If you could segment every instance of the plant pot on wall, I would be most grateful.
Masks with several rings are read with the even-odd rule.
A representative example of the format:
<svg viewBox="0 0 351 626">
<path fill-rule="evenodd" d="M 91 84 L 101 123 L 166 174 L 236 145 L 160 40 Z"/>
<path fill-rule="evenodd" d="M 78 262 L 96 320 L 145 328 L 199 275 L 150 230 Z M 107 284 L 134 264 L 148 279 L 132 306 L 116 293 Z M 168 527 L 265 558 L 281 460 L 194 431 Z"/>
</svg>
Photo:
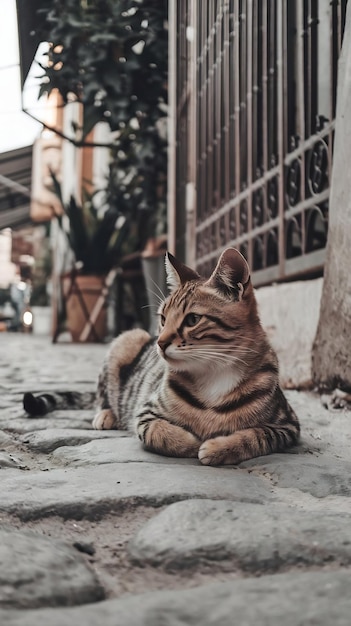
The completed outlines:
<svg viewBox="0 0 351 626">
<path fill-rule="evenodd" d="M 105 283 L 105 277 L 96 275 L 81 275 L 74 273 L 70 273 L 62 276 L 62 284 L 66 307 L 67 327 L 71 334 L 73 342 L 103 342 L 107 333 L 107 315 L 106 302 L 101 307 L 93 323 L 88 323 L 92 313 L 102 295 Z"/>
</svg>

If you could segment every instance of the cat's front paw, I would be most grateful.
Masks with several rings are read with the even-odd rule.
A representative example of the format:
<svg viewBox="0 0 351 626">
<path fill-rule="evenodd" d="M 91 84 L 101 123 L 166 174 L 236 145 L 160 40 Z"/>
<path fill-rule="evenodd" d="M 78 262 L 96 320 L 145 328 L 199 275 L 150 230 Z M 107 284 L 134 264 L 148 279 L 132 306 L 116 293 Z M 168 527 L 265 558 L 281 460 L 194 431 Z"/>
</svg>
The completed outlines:
<svg viewBox="0 0 351 626">
<path fill-rule="evenodd" d="M 180 427 L 176 425 L 172 424 L 161 418 L 157 419 L 143 416 L 140 420 L 136 430 L 139 438 L 143 443 L 146 449 L 167 456 L 196 458 L 199 447 L 199 441 L 196 436 Z"/>
<path fill-rule="evenodd" d="M 94 429 L 99 430 L 108 430 L 117 428 L 116 418 L 113 414 L 111 409 L 105 409 L 98 412 L 95 416 L 92 423 Z"/>
<path fill-rule="evenodd" d="M 231 458 L 229 461 L 230 455 L 230 450 L 228 449 L 227 438 L 225 437 L 217 437 L 212 439 L 207 440 L 201 444 L 198 454 L 198 457 L 201 463 L 204 465 L 218 466 L 227 463 L 235 463 Z"/>
</svg>

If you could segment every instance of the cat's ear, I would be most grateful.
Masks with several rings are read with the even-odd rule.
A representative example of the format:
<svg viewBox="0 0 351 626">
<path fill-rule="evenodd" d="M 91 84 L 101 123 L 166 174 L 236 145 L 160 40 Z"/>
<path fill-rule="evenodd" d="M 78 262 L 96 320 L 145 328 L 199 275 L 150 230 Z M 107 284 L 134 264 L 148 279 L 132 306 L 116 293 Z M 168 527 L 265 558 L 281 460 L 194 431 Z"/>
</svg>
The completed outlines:
<svg viewBox="0 0 351 626">
<path fill-rule="evenodd" d="M 192 280 L 197 280 L 201 277 L 197 273 L 179 261 L 171 254 L 167 252 L 165 257 L 165 261 L 167 280 L 167 284 L 171 292 L 175 290 L 185 283 Z"/>
<path fill-rule="evenodd" d="M 221 291 L 228 296 L 235 294 L 237 300 L 241 300 L 245 290 L 245 287 L 249 281 L 250 277 L 250 273 L 248 263 L 239 251 L 233 248 L 229 248 L 222 253 L 222 254 L 213 273 L 212 274 L 206 284 Z"/>
</svg>

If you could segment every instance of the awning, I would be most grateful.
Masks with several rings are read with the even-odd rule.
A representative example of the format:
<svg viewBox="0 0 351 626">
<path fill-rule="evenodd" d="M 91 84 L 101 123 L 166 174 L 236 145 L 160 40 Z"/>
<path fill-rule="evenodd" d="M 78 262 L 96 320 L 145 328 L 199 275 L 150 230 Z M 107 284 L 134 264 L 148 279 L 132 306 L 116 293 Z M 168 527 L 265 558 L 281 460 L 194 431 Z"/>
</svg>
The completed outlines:
<svg viewBox="0 0 351 626">
<path fill-rule="evenodd" d="M 21 82 L 22 89 L 31 66 L 37 49 L 40 42 L 40 37 L 36 34 L 37 20 L 36 11 L 43 6 L 43 0 L 16 0 L 17 8 L 17 17 L 18 29 L 20 62 Z"/>
<path fill-rule="evenodd" d="M 32 163 L 32 146 L 28 146 L 0 154 L 0 230 L 8 227 L 15 229 L 32 223 L 30 212 L 31 179 Z"/>
</svg>

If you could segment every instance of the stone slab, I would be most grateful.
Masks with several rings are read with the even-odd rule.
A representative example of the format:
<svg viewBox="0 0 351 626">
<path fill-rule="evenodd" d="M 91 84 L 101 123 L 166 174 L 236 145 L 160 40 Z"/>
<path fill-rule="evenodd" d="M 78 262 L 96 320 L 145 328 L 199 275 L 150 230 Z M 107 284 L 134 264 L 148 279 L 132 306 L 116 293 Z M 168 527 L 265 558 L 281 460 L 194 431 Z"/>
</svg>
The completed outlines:
<svg viewBox="0 0 351 626">
<path fill-rule="evenodd" d="M 268 507 L 239 502 L 202 500 L 192 500 L 172 504 L 145 524 L 129 543 L 129 553 L 133 561 L 141 565 L 149 564 L 169 568 L 184 568 L 196 566 L 203 563 L 223 562 L 247 571 L 265 573 L 278 570 L 284 567 L 300 565 L 323 565 L 334 561 L 342 565 L 351 565 L 351 515 L 326 512 L 303 512 L 294 508 L 282 507 L 271 503 Z"/>
<path fill-rule="evenodd" d="M 102 602 L 98 604 L 68 609 L 45 609 L 22 612 L 0 612 L 0 621 L 7 626 L 93 626 L 100 624 L 106 626 L 283 626 L 332 626 L 350 626 L 351 598 L 350 590 L 351 574 L 348 570 L 335 572 L 331 577 L 330 572 L 298 572 L 240 580 L 204 586 L 188 590 L 166 591 L 131 596 Z"/>
<path fill-rule="evenodd" d="M 320 456 L 325 453 L 336 458 L 343 458 L 344 460 L 351 461 L 351 411 L 346 409 L 338 410 L 328 410 L 323 406 L 319 395 L 311 392 L 300 392 L 292 390 L 286 390 L 285 394 L 298 416 L 301 424 L 302 442 L 304 447 Z"/>
<path fill-rule="evenodd" d="M 53 411 L 46 416 L 41 418 L 31 418 L 26 415 L 23 408 L 16 408 L 0 411 L 0 428 L 6 431 L 22 434 L 31 432 L 37 430 L 44 430 L 53 428 L 66 429 L 81 429 L 85 430 L 92 429 L 92 422 L 94 414 L 94 410 L 77 410 Z"/>
<path fill-rule="evenodd" d="M 0 511 L 15 514 L 23 520 L 51 515 L 58 515 L 63 517 L 95 519 L 110 511 L 119 511 L 139 505 L 159 506 L 180 500 L 191 498 L 221 498 L 246 502 L 261 503 L 268 501 L 272 496 L 269 482 L 243 471 L 230 468 L 216 468 L 182 465 L 176 466 L 165 463 L 150 463 L 130 462 L 79 468 L 57 469 L 29 473 L 8 469 L 2 478 L 1 488 Z"/>
<path fill-rule="evenodd" d="M 54 345 L 44 337 L 37 337 L 20 333 L 16 334 L 0 333 L 0 354 L 7 354 L 10 348 L 11 354 L 2 368 L 0 363 L 0 370 L 2 383 L 9 379 L 13 383 L 23 384 L 23 380 L 29 381 L 48 380 L 63 380 L 76 382 L 81 381 L 96 381 L 96 374 L 106 353 L 107 346 L 102 344 L 75 344 L 71 343 Z"/>
<path fill-rule="evenodd" d="M 45 606 L 70 606 L 104 599 L 104 592 L 94 572 L 88 568 L 80 554 L 72 547 L 63 542 L 28 531 L 15 531 L 1 527 L 0 532 L 0 607 L 7 608 L 33 608 Z"/>
<path fill-rule="evenodd" d="M 13 440 L 11 436 L 7 433 L 2 430 L 0 430 L 0 444 L 1 446 L 5 445 L 9 443 Z"/>
<path fill-rule="evenodd" d="M 198 459 L 175 458 L 162 456 L 145 451 L 136 436 L 129 435 L 121 438 L 105 439 L 98 439 L 77 447 L 61 447 L 53 452 L 53 459 L 71 467 L 79 467 L 87 465 L 97 465 L 113 463 L 123 463 L 134 462 L 185 465 L 198 465 Z"/>
<path fill-rule="evenodd" d="M 80 446 L 96 439 L 113 439 L 131 436 L 127 431 L 109 431 L 105 430 L 101 431 L 82 429 L 47 428 L 44 430 L 36 431 L 23 434 L 19 437 L 20 441 L 27 446 L 30 450 L 41 453 L 50 453 L 62 446 L 67 447 L 71 450 L 71 446 Z"/>
<path fill-rule="evenodd" d="M 0 394 L 1 392 L 0 401 L 0 410 L 7 409 L 13 406 L 14 402 L 14 396 L 3 389 L 1 385 L 0 386 Z"/>
<path fill-rule="evenodd" d="M 82 393 L 94 393 L 97 385 L 94 377 L 90 380 L 78 380 L 69 372 L 63 372 L 61 376 L 55 375 L 46 379 L 45 374 L 41 373 L 40 377 L 31 378 L 27 377 L 23 380 L 3 389 L 6 390 L 5 400 L 13 399 L 22 401 L 24 392 L 29 391 L 34 394 L 45 393 L 52 391 L 58 392 L 67 391 L 67 390 Z"/>
<path fill-rule="evenodd" d="M 241 468 L 249 468 L 259 475 L 271 475 L 274 484 L 280 487 L 297 489 L 303 492 L 307 492 L 317 498 L 324 498 L 328 496 L 351 496 L 351 462 L 336 459 L 329 457 L 318 457 L 305 455 L 276 454 L 251 460 L 241 464 Z"/>
<path fill-rule="evenodd" d="M 12 468 L 25 469 L 26 465 L 24 461 L 19 457 L 7 452 L 1 451 L 0 452 L 0 469 L 8 468 Z"/>
</svg>

